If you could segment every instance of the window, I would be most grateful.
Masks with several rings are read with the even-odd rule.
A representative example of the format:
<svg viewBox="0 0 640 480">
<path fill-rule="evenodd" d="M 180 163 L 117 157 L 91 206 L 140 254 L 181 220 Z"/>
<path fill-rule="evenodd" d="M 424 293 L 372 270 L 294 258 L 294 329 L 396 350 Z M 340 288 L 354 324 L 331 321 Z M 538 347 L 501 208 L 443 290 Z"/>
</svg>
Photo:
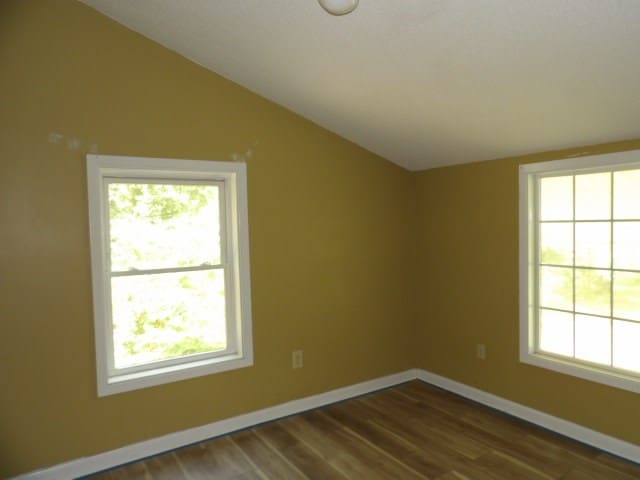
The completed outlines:
<svg viewBox="0 0 640 480">
<path fill-rule="evenodd" d="M 87 160 L 98 392 L 101 396 L 252 365 L 252 352 L 246 177 L 246 165 L 239 163 L 88 155 Z"/>
<path fill-rule="evenodd" d="M 613 154 L 524 165 L 520 166 L 521 326 L 521 361 L 640 393 L 640 151 Z"/>
</svg>

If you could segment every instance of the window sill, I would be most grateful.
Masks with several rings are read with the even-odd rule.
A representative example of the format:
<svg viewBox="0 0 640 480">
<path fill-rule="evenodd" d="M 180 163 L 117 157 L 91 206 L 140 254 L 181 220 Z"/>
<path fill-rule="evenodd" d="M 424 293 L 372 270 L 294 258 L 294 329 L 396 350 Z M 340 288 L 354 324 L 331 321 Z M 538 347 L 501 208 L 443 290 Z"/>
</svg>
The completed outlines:
<svg viewBox="0 0 640 480">
<path fill-rule="evenodd" d="M 110 376 L 107 378 L 98 380 L 98 396 L 101 397 L 124 392 L 207 375 L 252 366 L 253 362 L 252 357 L 235 353 L 229 355 L 168 366 L 127 374 Z"/>
<path fill-rule="evenodd" d="M 522 352 L 520 358 L 521 363 L 532 365 L 565 374 L 606 385 L 637 393 L 640 393 L 640 378 L 632 375 L 625 375 L 621 373 L 605 370 L 586 364 L 580 364 L 565 360 L 551 355 L 547 355 L 540 353 L 532 353 Z"/>
</svg>

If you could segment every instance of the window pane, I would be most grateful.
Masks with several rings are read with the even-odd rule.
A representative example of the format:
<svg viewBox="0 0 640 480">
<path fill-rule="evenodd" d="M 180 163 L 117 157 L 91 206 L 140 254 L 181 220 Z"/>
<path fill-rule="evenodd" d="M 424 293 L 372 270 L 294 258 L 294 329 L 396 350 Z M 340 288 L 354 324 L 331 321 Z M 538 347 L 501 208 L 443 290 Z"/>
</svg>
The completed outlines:
<svg viewBox="0 0 640 480">
<path fill-rule="evenodd" d="M 607 318 L 596 317 L 583 315 L 576 315 L 575 320 L 575 357 L 579 359 L 602 364 L 610 365 L 611 359 L 611 331 L 610 320 Z"/>
<path fill-rule="evenodd" d="M 614 222 L 614 247 L 613 251 L 614 261 L 614 267 L 624 269 L 640 269 L 640 222 Z"/>
<path fill-rule="evenodd" d="M 573 261 L 573 223 L 544 223 L 540 225 L 540 249 L 541 263 L 564 265 L 572 265 Z"/>
<path fill-rule="evenodd" d="M 540 267 L 540 307 L 556 308 L 567 310 L 573 310 L 573 272 L 571 268 L 553 267 Z"/>
<path fill-rule="evenodd" d="M 227 341 L 226 336 L 224 282 L 224 270 L 203 271 L 115 277 L 111 281 L 112 293 L 113 330 L 115 368 L 121 368 L 198 353 L 225 350 Z"/>
<path fill-rule="evenodd" d="M 110 183 L 108 187 L 109 203 L 111 263 L 113 271 L 119 271 L 178 267 L 220 263 L 219 187 L 214 185 L 190 185 Z"/>
<path fill-rule="evenodd" d="M 603 267 L 610 268 L 610 254 L 611 250 L 610 239 L 610 222 L 590 222 L 588 223 L 576 223 L 576 257 L 575 261 L 577 266 Z"/>
<path fill-rule="evenodd" d="M 573 176 L 564 176 L 562 177 L 548 177 L 540 179 L 540 220 L 573 220 Z"/>
<path fill-rule="evenodd" d="M 614 353 L 613 356 L 613 366 L 615 367 L 633 371 L 640 372 L 640 324 L 631 322 L 619 321 L 614 321 L 613 344 Z"/>
<path fill-rule="evenodd" d="M 586 220 L 611 219 L 611 196 L 610 192 L 611 180 L 611 172 L 581 175 L 577 175 L 575 178 L 576 198 L 575 213 L 577 220 Z"/>
<path fill-rule="evenodd" d="M 640 219 L 640 170 L 629 170 L 614 172 L 614 219 Z"/>
<path fill-rule="evenodd" d="M 575 293 L 576 299 L 576 311 L 578 312 L 595 314 L 600 315 L 610 315 L 610 281 L 611 273 L 607 270 L 598 270 L 576 269 L 576 289 Z"/>
<path fill-rule="evenodd" d="M 539 346 L 540 350 L 552 353 L 569 356 L 573 356 L 573 314 L 550 310 L 540 309 Z"/>
<path fill-rule="evenodd" d="M 640 274 L 627 272 L 614 272 L 614 317 L 636 320 L 640 320 Z M 640 350 L 640 343 L 638 346 Z"/>
</svg>

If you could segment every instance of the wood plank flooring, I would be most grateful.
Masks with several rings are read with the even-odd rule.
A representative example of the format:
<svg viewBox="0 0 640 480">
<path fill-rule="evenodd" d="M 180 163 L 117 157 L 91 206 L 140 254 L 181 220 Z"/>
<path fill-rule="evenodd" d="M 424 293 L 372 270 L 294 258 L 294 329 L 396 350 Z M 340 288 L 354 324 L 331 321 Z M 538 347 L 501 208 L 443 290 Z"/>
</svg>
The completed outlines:
<svg viewBox="0 0 640 480">
<path fill-rule="evenodd" d="M 418 381 L 414 381 L 386 390 L 221 437 L 86 478 L 97 480 L 196 480 L 209 479 L 232 480 L 362 479 L 481 480 L 623 480 L 640 479 L 640 466 L 620 459 L 466 400 Z"/>
</svg>

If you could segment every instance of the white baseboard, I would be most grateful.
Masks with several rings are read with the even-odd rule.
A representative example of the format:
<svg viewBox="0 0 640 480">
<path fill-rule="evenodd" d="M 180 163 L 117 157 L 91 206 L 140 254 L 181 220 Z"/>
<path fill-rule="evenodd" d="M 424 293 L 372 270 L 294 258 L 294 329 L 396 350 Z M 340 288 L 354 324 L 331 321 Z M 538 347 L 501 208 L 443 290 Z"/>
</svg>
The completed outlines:
<svg viewBox="0 0 640 480">
<path fill-rule="evenodd" d="M 416 369 L 416 378 L 423 381 L 469 399 L 532 423 L 570 438 L 637 463 L 640 463 L 640 446 L 598 432 L 579 425 L 505 399 L 483 391 L 424 370 Z"/>
<path fill-rule="evenodd" d="M 418 379 L 487 406 L 501 411 L 602 450 L 640 464 L 640 446 L 632 444 L 497 396 L 421 369 L 414 369 L 281 404 L 261 410 L 144 441 L 89 457 L 85 457 L 44 469 L 24 474 L 14 478 L 14 480 L 67 480 L 87 475 L 191 444 L 270 421 L 351 398 L 412 380 Z"/>
<path fill-rule="evenodd" d="M 13 480 L 68 480 L 97 472 L 140 459 L 215 437 L 308 410 L 313 409 L 409 381 L 417 378 L 414 369 L 391 375 L 292 401 L 257 411 L 144 441 L 89 457 L 85 457 L 44 469 L 17 476 Z"/>
</svg>

